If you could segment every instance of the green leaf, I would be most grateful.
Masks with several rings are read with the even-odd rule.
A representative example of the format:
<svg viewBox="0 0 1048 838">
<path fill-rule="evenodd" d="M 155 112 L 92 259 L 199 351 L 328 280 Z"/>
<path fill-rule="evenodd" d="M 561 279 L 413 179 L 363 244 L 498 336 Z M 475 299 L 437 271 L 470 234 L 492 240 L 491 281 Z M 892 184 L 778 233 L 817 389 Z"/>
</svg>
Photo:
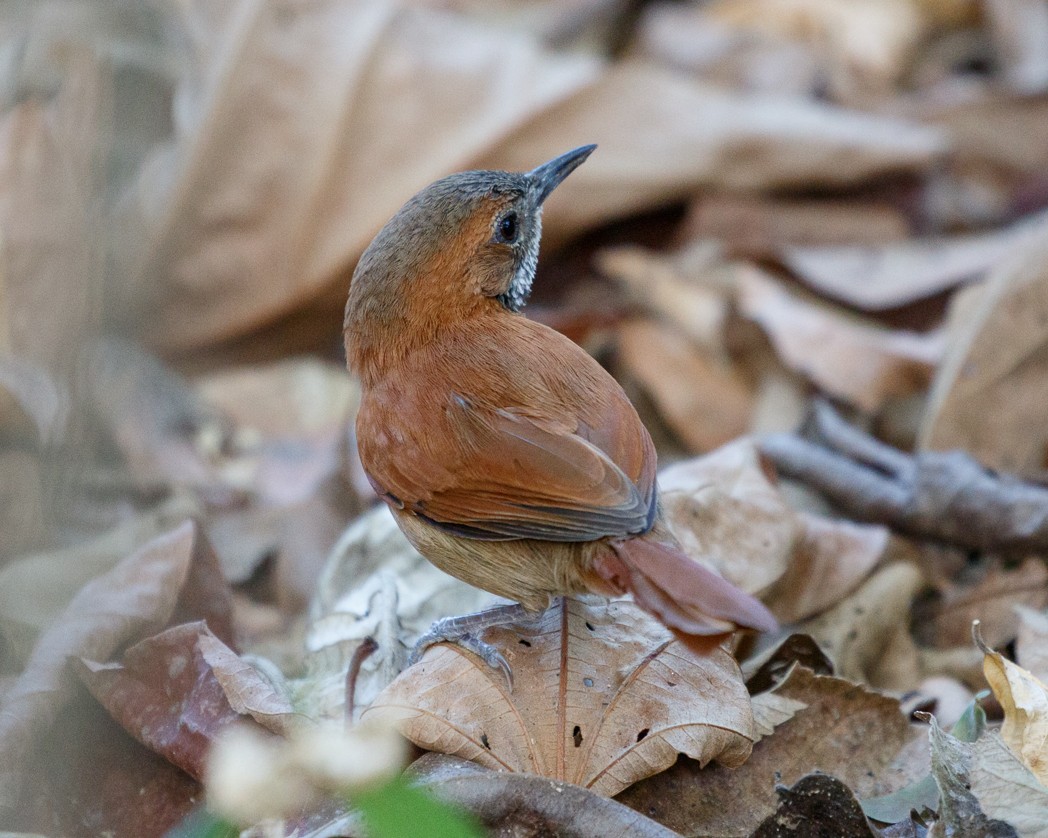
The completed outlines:
<svg viewBox="0 0 1048 838">
<path fill-rule="evenodd" d="M 409 835 L 419 838 L 483 838 L 483 833 L 471 818 L 407 782 L 401 777 L 383 786 L 368 792 L 355 794 L 352 803 L 362 814 L 373 838 L 402 838 Z"/>
<path fill-rule="evenodd" d="M 191 813 L 180 823 L 167 832 L 164 838 L 238 838 L 241 830 L 232 824 L 216 817 L 204 809 L 198 809 Z"/>
</svg>

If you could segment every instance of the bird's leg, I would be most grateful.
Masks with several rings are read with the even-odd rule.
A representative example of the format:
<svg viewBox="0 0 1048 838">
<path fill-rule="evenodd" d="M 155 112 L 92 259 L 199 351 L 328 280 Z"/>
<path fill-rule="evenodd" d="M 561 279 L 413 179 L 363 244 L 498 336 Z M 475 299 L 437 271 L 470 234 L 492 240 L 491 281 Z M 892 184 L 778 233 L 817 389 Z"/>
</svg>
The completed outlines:
<svg viewBox="0 0 1048 838">
<path fill-rule="evenodd" d="M 479 639 L 485 629 L 523 618 L 535 616 L 520 604 L 512 603 L 465 615 L 443 618 L 433 623 L 429 630 L 418 639 L 409 658 L 408 665 L 415 665 L 430 646 L 444 642 L 453 643 L 476 654 L 491 667 L 501 671 L 506 678 L 511 692 L 513 684 L 512 672 L 503 655 L 491 644 Z"/>
</svg>

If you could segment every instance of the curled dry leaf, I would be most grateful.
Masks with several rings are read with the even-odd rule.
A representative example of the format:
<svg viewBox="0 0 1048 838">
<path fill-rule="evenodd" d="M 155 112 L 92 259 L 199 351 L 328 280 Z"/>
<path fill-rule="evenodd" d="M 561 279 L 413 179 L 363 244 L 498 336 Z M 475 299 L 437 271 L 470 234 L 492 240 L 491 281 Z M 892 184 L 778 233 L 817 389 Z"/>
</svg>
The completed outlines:
<svg viewBox="0 0 1048 838">
<path fill-rule="evenodd" d="M 89 690 L 132 736 L 200 781 L 203 776 L 207 751 L 218 734 L 232 724 L 252 719 L 262 726 L 284 732 L 294 712 L 287 699 L 277 694 L 271 685 L 209 632 L 204 622 L 178 625 L 129 648 L 119 663 L 100 663 L 80 658 L 79 675 Z"/>
<path fill-rule="evenodd" d="M 437 645 L 379 695 L 361 718 L 393 719 L 406 737 L 422 747 L 474 760 L 485 767 L 532 773 L 581 785 L 607 797 L 674 764 L 680 751 L 705 764 L 712 760 L 736 767 L 748 757 L 754 735 L 750 702 L 734 659 L 719 646 L 703 657 L 689 651 L 632 604 L 624 601 L 598 606 L 560 599 L 535 621 L 497 627 L 482 633 L 505 657 L 514 672 L 514 692 L 508 692 L 502 674 L 457 646 Z"/>
<path fill-rule="evenodd" d="M 42 635 L 20 678 L 4 696 L 0 722 L 0 813 L 18 807 L 33 746 L 72 699 L 74 682 L 67 669 L 68 658 L 78 656 L 104 659 L 129 642 L 154 633 L 180 612 L 184 620 L 209 616 L 201 606 L 219 616 L 222 612 L 213 599 L 222 593 L 222 585 L 206 593 L 189 589 L 204 578 L 212 579 L 210 571 L 194 571 L 194 564 L 208 564 L 206 550 L 201 549 L 199 532 L 190 522 L 154 539 L 106 573 L 83 586 L 56 622 Z"/>
<path fill-rule="evenodd" d="M 842 598 L 854 591 L 886 553 L 889 541 L 889 531 L 884 527 L 859 524 L 843 520 L 834 520 L 803 512 L 797 515 L 802 527 L 800 540 L 793 553 L 789 567 L 766 598 L 766 603 L 781 623 L 791 623 L 806 619 L 839 603 Z"/>
<path fill-rule="evenodd" d="M 698 453 L 706 452 L 742 434 L 748 426 L 753 407 L 753 394 L 738 369 L 726 359 L 702 350 L 682 335 L 652 320 L 633 319 L 618 328 L 618 353 L 623 375 L 635 379 L 652 399 L 664 419 L 691 451 Z"/>
<path fill-rule="evenodd" d="M 827 393 L 846 400 L 867 411 L 875 411 L 889 399 L 907 396 L 925 389 L 941 354 L 941 339 L 936 333 L 924 334 L 891 330 L 868 323 L 826 304 L 808 300 L 787 290 L 754 268 L 740 277 L 739 307 L 743 315 L 761 325 L 785 365 L 807 376 Z"/>
<path fill-rule="evenodd" d="M 976 629 L 976 640 L 984 654 L 984 674 L 1004 712 L 1004 720 L 1000 733 L 1003 741 L 1043 785 L 1048 786 L 1048 687 L 1031 673 L 985 645 Z"/>
<path fill-rule="evenodd" d="M 888 533 L 882 528 L 854 524 L 794 511 L 771 478 L 753 441 L 742 438 L 702 457 L 678 463 L 662 471 L 659 478 L 664 519 L 687 553 L 708 562 L 733 583 L 752 593 L 767 592 L 779 619 L 788 622 L 807 618 L 838 602 L 853 591 L 885 553 Z"/>
<path fill-rule="evenodd" d="M 733 771 L 717 764 L 700 770 L 692 760 L 681 760 L 672 769 L 636 785 L 621 794 L 618 799 L 682 834 L 748 838 L 764 819 L 774 814 L 777 807 L 775 783 L 792 784 L 815 770 L 831 773 L 861 797 L 889 791 L 914 779 L 890 769 L 896 756 L 911 739 L 924 736 L 922 730 L 910 726 L 896 701 L 839 678 L 816 675 L 797 665 L 773 691 L 784 698 L 807 705 L 755 745 L 749 761 Z"/>
<path fill-rule="evenodd" d="M 980 806 L 980 801 L 972 791 L 971 776 L 974 746 L 959 741 L 941 729 L 933 716 L 929 717 L 932 773 L 939 790 L 939 819 L 946 836 L 980 836 L 986 838 L 1019 838 L 1015 829 L 1008 823 L 988 816 Z M 988 734 L 981 739 L 987 740 Z"/>
<path fill-rule="evenodd" d="M 1048 400 L 1048 374 L 1045 347 L 1048 342 L 1048 226 L 1041 224 L 1036 236 L 1025 242 L 951 318 L 947 353 L 935 379 L 920 435 L 920 447 L 940 451 L 960 448 L 994 470 L 1033 475 L 1043 470 L 1048 459 L 1048 426 L 1043 420 L 1043 409 Z"/>
</svg>

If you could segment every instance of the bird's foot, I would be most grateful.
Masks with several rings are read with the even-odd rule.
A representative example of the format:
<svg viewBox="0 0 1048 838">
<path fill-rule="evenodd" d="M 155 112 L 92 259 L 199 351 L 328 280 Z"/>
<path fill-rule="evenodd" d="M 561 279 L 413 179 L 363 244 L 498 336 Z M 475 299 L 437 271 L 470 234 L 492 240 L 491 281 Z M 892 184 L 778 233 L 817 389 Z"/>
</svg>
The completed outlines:
<svg viewBox="0 0 1048 838">
<path fill-rule="evenodd" d="M 437 621 L 417 640 L 408 662 L 409 667 L 418 662 L 429 647 L 439 643 L 452 643 L 476 654 L 491 668 L 501 671 L 512 693 L 513 679 L 511 668 L 505 658 L 495 646 L 482 640 L 480 636 L 485 629 L 530 616 L 520 604 L 508 604 L 471 614 L 444 618 Z"/>
</svg>

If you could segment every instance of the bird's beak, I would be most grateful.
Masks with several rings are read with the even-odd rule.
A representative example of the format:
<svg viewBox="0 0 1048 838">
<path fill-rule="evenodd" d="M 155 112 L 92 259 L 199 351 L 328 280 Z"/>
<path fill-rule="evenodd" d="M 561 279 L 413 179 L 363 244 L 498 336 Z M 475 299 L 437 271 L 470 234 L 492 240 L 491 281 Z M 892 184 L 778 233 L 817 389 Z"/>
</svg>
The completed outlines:
<svg viewBox="0 0 1048 838">
<path fill-rule="evenodd" d="M 540 205 L 566 177 L 587 159 L 596 147 L 595 143 L 579 147 L 555 158 L 537 167 L 526 175 L 534 182 L 538 193 L 538 201 Z"/>
</svg>

